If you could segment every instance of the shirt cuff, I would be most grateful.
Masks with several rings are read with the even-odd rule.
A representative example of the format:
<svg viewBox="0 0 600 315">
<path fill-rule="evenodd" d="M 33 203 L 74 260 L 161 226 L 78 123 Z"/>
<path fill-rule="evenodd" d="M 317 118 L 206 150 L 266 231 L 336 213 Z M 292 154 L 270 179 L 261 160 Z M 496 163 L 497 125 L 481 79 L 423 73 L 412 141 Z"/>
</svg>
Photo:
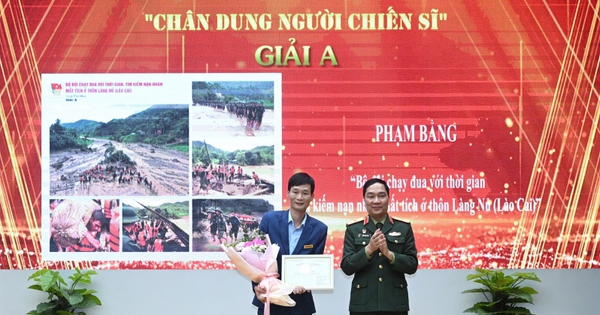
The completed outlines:
<svg viewBox="0 0 600 315">
<path fill-rule="evenodd" d="M 366 256 L 368 260 L 371 260 L 372 256 L 373 255 L 369 255 L 366 249 L 366 248 L 365 246 L 364 251 Z"/>
<path fill-rule="evenodd" d="M 390 252 L 392 253 L 392 259 L 389 261 L 392 266 L 395 262 L 395 254 L 394 252 Z"/>
</svg>

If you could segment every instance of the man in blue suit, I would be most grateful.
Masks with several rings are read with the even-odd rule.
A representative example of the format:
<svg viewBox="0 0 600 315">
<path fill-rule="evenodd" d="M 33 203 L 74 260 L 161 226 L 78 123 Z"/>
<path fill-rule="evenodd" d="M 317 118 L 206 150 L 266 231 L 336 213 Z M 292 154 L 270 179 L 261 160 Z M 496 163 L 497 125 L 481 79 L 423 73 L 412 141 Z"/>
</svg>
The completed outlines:
<svg viewBox="0 0 600 315">
<path fill-rule="evenodd" d="M 266 213 L 262 218 L 259 229 L 269 235 L 271 242 L 280 246 L 280 250 L 277 259 L 278 271 L 282 270 L 282 255 L 290 255 L 323 254 L 327 235 L 327 226 L 320 221 L 310 216 L 306 212 L 314 196 L 315 183 L 313 178 L 305 173 L 297 173 L 289 178 L 287 195 L 290 203 L 290 209 L 286 211 L 275 211 Z M 287 307 L 270 304 L 270 315 L 309 315 L 316 312 L 313 298 L 311 292 L 298 285 L 290 296 L 297 304 L 293 307 Z M 258 315 L 264 314 L 265 291 L 253 283 L 255 296 L 252 304 L 258 307 Z"/>
</svg>

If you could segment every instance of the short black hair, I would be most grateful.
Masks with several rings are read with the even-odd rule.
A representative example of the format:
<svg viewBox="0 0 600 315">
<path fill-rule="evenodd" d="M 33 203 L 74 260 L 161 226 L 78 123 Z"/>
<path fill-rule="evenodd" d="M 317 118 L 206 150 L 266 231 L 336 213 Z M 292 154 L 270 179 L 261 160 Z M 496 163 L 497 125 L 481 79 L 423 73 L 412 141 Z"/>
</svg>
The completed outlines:
<svg viewBox="0 0 600 315">
<path fill-rule="evenodd" d="M 90 220 L 100 221 L 104 221 L 105 217 L 104 213 L 100 210 L 94 210 L 92 213 Z"/>
<path fill-rule="evenodd" d="M 369 187 L 377 183 L 382 184 L 383 184 L 387 194 L 389 195 L 389 187 L 385 181 L 381 179 L 377 178 L 372 178 L 368 180 L 367 180 L 363 186 L 363 197 L 365 197 L 368 186 Z"/>
<path fill-rule="evenodd" d="M 110 222 L 110 221 L 107 220 L 104 214 L 101 210 L 94 210 L 92 213 L 92 214 L 86 225 L 86 228 L 87 226 L 88 230 L 92 228 L 91 227 L 92 221 L 99 221 L 103 225 Z"/>
<path fill-rule="evenodd" d="M 313 194 L 315 189 L 315 182 L 313 178 L 309 175 L 308 174 L 303 172 L 299 172 L 291 176 L 288 182 L 288 192 L 293 188 L 291 187 L 300 186 L 305 184 L 309 184 L 311 188 L 311 194 Z"/>
</svg>

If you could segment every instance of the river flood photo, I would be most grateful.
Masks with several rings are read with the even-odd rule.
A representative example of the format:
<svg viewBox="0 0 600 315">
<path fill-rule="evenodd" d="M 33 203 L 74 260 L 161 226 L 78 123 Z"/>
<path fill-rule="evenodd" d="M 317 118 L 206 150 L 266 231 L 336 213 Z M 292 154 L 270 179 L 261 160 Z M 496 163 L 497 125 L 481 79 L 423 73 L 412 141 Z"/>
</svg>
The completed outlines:
<svg viewBox="0 0 600 315">
<path fill-rule="evenodd" d="M 189 105 L 154 105 L 150 106 L 102 106 L 102 112 L 107 113 L 127 112 L 126 116 L 114 114 L 114 118 L 101 113 L 94 107 L 87 111 L 83 110 L 76 115 L 67 111 L 55 113 L 56 119 L 49 131 L 50 153 L 49 169 L 50 175 L 50 196 L 180 196 L 189 195 Z M 73 120 L 72 116 L 77 116 L 78 120 Z"/>
<path fill-rule="evenodd" d="M 280 120 L 275 118 L 276 114 L 274 90 L 275 86 L 273 81 L 192 81 L 192 106 L 190 106 L 190 135 L 192 146 L 192 196 L 242 196 L 274 195 L 276 183 L 275 169 L 279 166 L 276 163 L 275 145 L 280 143 L 281 132 L 276 132 L 276 123 Z"/>
</svg>

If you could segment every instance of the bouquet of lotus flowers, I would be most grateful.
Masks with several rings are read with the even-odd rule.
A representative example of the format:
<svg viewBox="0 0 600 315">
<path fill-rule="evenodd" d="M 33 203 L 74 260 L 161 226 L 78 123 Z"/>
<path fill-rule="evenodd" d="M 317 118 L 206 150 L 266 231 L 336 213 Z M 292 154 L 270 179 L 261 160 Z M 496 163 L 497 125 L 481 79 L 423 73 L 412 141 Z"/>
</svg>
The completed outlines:
<svg viewBox="0 0 600 315">
<path fill-rule="evenodd" d="M 271 244 L 268 235 L 259 234 L 253 236 L 245 234 L 241 241 L 225 245 L 221 243 L 221 247 L 240 272 L 266 290 L 265 315 L 269 314 L 269 307 L 270 303 L 290 307 L 295 306 L 295 301 L 288 296 L 293 291 L 294 287 L 286 284 L 278 279 L 277 257 L 280 247 L 276 244 Z"/>
</svg>

